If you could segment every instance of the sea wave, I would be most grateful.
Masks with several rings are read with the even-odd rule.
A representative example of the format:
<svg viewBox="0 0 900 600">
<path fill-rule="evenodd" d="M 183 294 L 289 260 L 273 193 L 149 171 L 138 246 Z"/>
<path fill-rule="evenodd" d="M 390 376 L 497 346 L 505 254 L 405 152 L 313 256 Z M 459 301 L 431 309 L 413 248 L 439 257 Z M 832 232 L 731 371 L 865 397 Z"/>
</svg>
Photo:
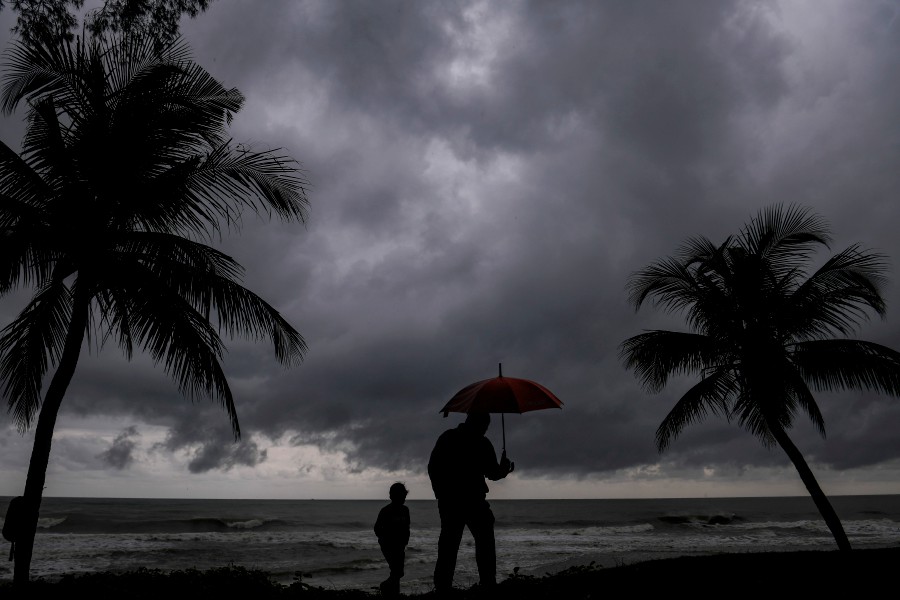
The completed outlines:
<svg viewBox="0 0 900 600">
<path fill-rule="evenodd" d="M 206 533 L 255 530 L 262 531 L 275 531 L 287 529 L 288 525 L 278 519 L 250 518 L 228 518 L 206 517 L 179 519 L 117 520 L 87 517 L 83 515 L 74 514 L 60 517 L 42 517 L 39 521 L 38 528 L 59 533 L 78 534 L 117 534 L 132 533 L 137 534 L 146 533 L 167 534 L 190 533 Z"/>
<path fill-rule="evenodd" d="M 674 515 L 666 515 L 658 517 L 658 520 L 664 523 L 672 525 L 725 525 L 745 520 L 743 518 L 732 513 L 727 514 L 717 513 L 716 514 Z"/>
<path fill-rule="evenodd" d="M 68 517 L 60 517 L 58 518 L 39 518 L 38 522 L 37 527 L 43 529 L 49 529 L 60 525 L 66 521 Z"/>
<path fill-rule="evenodd" d="M 386 576 L 387 568 L 371 528 L 382 501 L 231 501 L 64 499 L 46 498 L 31 572 L 36 578 L 103 570 L 127 570 L 143 566 L 162 569 L 209 568 L 232 564 L 267 570 L 281 582 L 290 583 L 299 571 L 309 583 L 337 589 L 375 585 Z M 541 575 L 559 566 L 596 562 L 605 566 L 663 557 L 711 553 L 803 549 L 834 549 L 831 533 L 807 498 L 739 499 L 627 501 L 500 501 L 495 503 L 498 577 L 520 570 Z M 847 498 L 835 505 L 854 548 L 897 546 L 900 542 L 900 498 Z M 411 501 L 412 534 L 407 553 L 405 589 L 431 585 L 440 528 L 439 514 L 434 502 Z M 461 586 L 478 580 L 472 536 L 466 531 L 460 548 L 456 579 Z M 0 580 L 12 578 L 11 563 L 0 560 Z"/>
<path fill-rule="evenodd" d="M 50 529 L 59 525 L 63 523 L 68 519 L 64 516 L 62 517 L 57 517 L 39 518 L 37 525 L 38 529 Z M 0 518 L 0 528 L 2 528 L 5 523 L 5 518 Z"/>
</svg>

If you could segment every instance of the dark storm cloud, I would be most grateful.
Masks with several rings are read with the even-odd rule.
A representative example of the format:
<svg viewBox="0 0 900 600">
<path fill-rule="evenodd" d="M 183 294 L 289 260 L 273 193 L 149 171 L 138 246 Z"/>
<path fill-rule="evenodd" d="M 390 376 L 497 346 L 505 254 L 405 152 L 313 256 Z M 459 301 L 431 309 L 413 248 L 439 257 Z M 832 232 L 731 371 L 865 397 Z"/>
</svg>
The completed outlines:
<svg viewBox="0 0 900 600">
<path fill-rule="evenodd" d="M 346 329 L 327 341 L 310 338 L 312 363 L 285 379 L 292 391 L 276 396 L 278 421 L 271 426 L 332 430 L 358 446 L 353 459 L 390 468 L 421 466 L 434 437 L 448 423 L 428 420 L 451 394 L 470 381 L 494 375 L 496 363 L 507 359 L 508 373 L 538 379 L 569 401 L 555 428 L 541 428 L 541 414 L 522 420 L 522 463 L 537 469 L 600 472 L 654 459 L 652 432 L 656 425 L 622 395 L 623 375 L 614 350 L 626 333 L 611 326 L 630 318 L 621 288 L 629 266 L 616 257 L 619 226 L 634 227 L 632 219 L 656 216 L 630 243 L 645 244 L 659 239 L 648 226 L 676 226 L 666 215 L 692 211 L 692 204 L 704 202 L 694 170 L 733 167 L 741 151 L 729 145 L 736 134 L 728 117 L 746 105 L 765 106 L 776 100 L 784 85 L 777 59 L 785 52 L 785 43 L 760 24 L 761 17 L 741 7 L 715 2 L 687 11 L 538 3 L 511 14 L 509 7 L 487 6 L 478 19 L 465 15 L 465 4 L 447 5 L 437 14 L 434 4 L 423 3 L 399 20 L 386 19 L 383 4 L 370 16 L 350 4 L 328 4 L 327 17 L 281 21 L 295 28 L 261 65 L 303 61 L 334 106 L 403 128 L 412 144 L 433 136 L 445 137 L 459 160 L 492 161 L 500 151 L 521 158 L 530 168 L 497 197 L 485 198 L 481 214 L 461 223 L 440 215 L 442 198 L 424 196 L 416 204 L 434 209 L 436 223 L 409 222 L 400 190 L 417 184 L 391 178 L 389 190 L 326 198 L 316 210 L 326 220 L 337 210 L 342 224 L 358 222 L 347 210 L 362 213 L 360 242 L 380 242 L 394 230 L 419 227 L 421 246 L 397 250 L 385 260 L 357 264 L 339 279 L 324 279 L 329 323 Z M 497 18 L 504 39 L 495 51 L 488 85 L 453 90 L 442 79 L 459 48 L 448 31 L 463 37 Z M 347 179 L 347 163 L 339 159 L 314 169 L 313 180 Z M 353 41 L 361 30 L 360 44 L 388 47 L 363 61 Z M 567 451 L 547 456 L 527 440 L 546 439 L 546 445 Z M 273 68 L 248 69 L 250 87 Z M 402 165 L 410 160 L 403 149 L 387 149 Z M 578 126 L 561 135 L 567 119 Z"/>
<path fill-rule="evenodd" d="M 261 448 L 248 434 L 236 442 L 227 422 L 222 423 L 222 419 L 216 419 L 214 414 L 210 419 L 206 411 L 202 411 L 200 416 L 182 422 L 177 426 L 170 429 L 165 441 L 157 445 L 156 449 L 160 449 L 170 452 L 187 451 L 190 458 L 187 465 L 189 471 L 193 473 L 201 473 L 213 470 L 227 471 L 236 466 L 255 466 L 267 460 L 267 450 Z"/>
<path fill-rule="evenodd" d="M 131 439 L 140 435 L 135 426 L 130 426 L 121 432 L 113 441 L 109 448 L 103 452 L 98 456 L 105 464 L 116 469 L 121 470 L 131 465 L 134 461 L 133 453 L 138 443 Z"/>
<path fill-rule="evenodd" d="M 628 274 L 675 250 L 685 238 L 702 233 L 717 242 L 740 228 L 759 208 L 778 201 L 810 205 L 833 224 L 837 250 L 855 241 L 879 249 L 900 265 L 897 237 L 900 136 L 900 32 L 883 13 L 892 4 L 830 5 L 800 20 L 775 2 L 485 2 L 218 2 L 204 15 L 183 25 L 198 62 L 248 98 L 234 125 L 234 139 L 283 148 L 301 161 L 312 183 L 310 221 L 306 227 L 245 220 L 240 233 L 222 243 L 246 268 L 246 284 L 280 309 L 303 334 L 311 348 L 304 365 L 286 372 L 275 363 L 269 346 L 232 342 L 225 364 L 235 392 L 244 439 L 233 445 L 226 415 L 213 404 L 181 400 L 172 384 L 144 358 L 125 365 L 113 346 L 81 366 L 63 410 L 131 415 L 170 429 L 167 450 L 191 450 L 191 472 L 258 464 L 267 458 L 262 435 L 348 452 L 349 468 L 423 469 L 437 434 L 461 421 L 459 414 L 443 420 L 437 411 L 453 393 L 472 381 L 494 376 L 501 361 L 506 375 L 541 381 L 565 402 L 564 410 L 506 416 L 507 445 L 521 476 L 601 476 L 663 460 L 672 473 L 709 466 L 779 466 L 787 461 L 732 423 L 714 420 L 688 429 L 661 457 L 654 446 L 655 429 L 691 381 L 677 382 L 661 394 L 647 395 L 620 363 L 617 344 L 646 328 L 683 328 L 678 318 L 629 307 L 624 287 Z M 895 435 L 900 423 L 896 400 L 865 394 L 821 395 L 828 435 L 824 442 L 799 414 L 793 435 L 808 459 L 840 469 L 871 466 L 900 457 Z M 860 336 L 900 348 L 900 300 L 897 283 L 887 288 L 888 318 L 863 327 Z M 500 446 L 499 415 L 489 435 Z"/>
<path fill-rule="evenodd" d="M 267 457 L 267 451 L 259 449 L 258 445 L 252 441 L 243 441 L 228 445 L 223 448 L 220 441 L 214 441 L 210 443 L 204 444 L 194 451 L 191 459 L 188 463 L 188 470 L 192 473 L 201 473 L 213 470 L 227 471 L 238 465 L 253 467 L 265 461 Z"/>
</svg>

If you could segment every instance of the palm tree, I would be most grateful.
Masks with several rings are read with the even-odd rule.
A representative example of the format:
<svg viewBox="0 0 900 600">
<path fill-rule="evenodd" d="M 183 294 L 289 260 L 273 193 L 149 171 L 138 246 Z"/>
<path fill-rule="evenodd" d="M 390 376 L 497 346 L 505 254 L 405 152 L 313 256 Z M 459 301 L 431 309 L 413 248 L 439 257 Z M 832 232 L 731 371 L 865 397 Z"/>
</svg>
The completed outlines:
<svg viewBox="0 0 900 600">
<path fill-rule="evenodd" d="M 831 241 L 826 223 L 806 208 L 774 206 L 761 211 L 739 233 L 717 246 L 704 237 L 689 238 L 673 258 L 663 259 L 632 275 L 627 286 L 636 311 L 649 298 L 664 310 L 684 314 L 690 332 L 648 331 L 623 341 L 619 354 L 649 392 L 662 391 L 671 375 L 699 374 L 701 379 L 681 397 L 656 430 L 657 450 L 664 451 L 686 425 L 702 420 L 710 413 L 733 419 L 760 439 L 766 447 L 780 446 L 792 462 L 841 550 L 852 548 L 839 519 L 801 453 L 787 434 L 798 408 L 807 414 L 821 435 L 825 435 L 824 419 L 811 391 L 861 389 L 900 395 L 900 354 L 884 345 L 848 338 L 871 310 L 883 317 L 886 308 L 880 291 L 886 268 L 883 257 L 855 245 L 833 255 L 809 275 L 809 262 L 816 250 Z"/>
<path fill-rule="evenodd" d="M 24 494 L 28 511 L 26 538 L 17 543 L 14 582 L 27 581 L 55 421 L 86 337 L 101 344 L 112 337 L 129 359 L 136 345 L 173 377 L 183 395 L 216 399 L 227 412 L 236 440 L 241 435 L 234 400 L 220 362 L 224 348 L 221 334 L 272 340 L 278 360 L 287 365 L 301 361 L 306 348 L 301 335 L 271 306 L 239 283 L 242 266 L 205 243 L 239 224 L 243 208 L 264 216 L 304 222 L 307 206 L 306 185 L 294 161 L 276 152 L 235 148 L 226 135 L 229 123 L 244 101 L 237 89 L 227 89 L 191 60 L 185 45 L 177 40 L 158 52 L 147 38 L 122 37 L 105 40 L 80 38 L 50 46 L 18 44 L 10 49 L 0 102 L 7 114 L 27 100 L 29 117 L 20 155 L 0 141 L 0 295 L 25 285 L 35 293 L 17 318 L 0 331 L 0 382 L 14 420 L 23 433 L 37 423 Z M 54 368 L 42 400 L 42 380 Z"/>
</svg>

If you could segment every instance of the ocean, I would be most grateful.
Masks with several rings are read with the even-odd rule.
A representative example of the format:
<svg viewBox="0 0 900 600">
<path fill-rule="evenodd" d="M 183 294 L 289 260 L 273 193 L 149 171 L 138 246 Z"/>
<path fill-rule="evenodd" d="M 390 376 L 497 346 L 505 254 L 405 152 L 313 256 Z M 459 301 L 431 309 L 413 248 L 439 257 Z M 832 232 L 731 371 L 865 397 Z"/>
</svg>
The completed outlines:
<svg viewBox="0 0 900 600">
<path fill-rule="evenodd" d="M 372 528 L 379 509 L 388 501 L 318 500 L 229 500 L 51 498 L 43 500 L 31 576 L 53 580 L 66 573 L 133 570 L 142 567 L 165 570 L 206 569 L 232 565 L 265 570 L 277 581 L 288 585 L 298 577 L 309 584 L 330 589 L 373 589 L 388 573 Z M 539 576 L 576 565 L 615 566 L 649 559 L 727 552 L 836 549 L 833 539 L 809 497 L 735 498 L 602 500 L 491 500 L 496 519 L 498 582 L 515 572 Z M 830 498 L 854 548 L 900 547 L 900 495 L 875 496 L 839 496 Z M 428 592 L 436 554 L 439 524 L 436 501 L 409 500 L 412 528 L 402 589 L 406 593 Z M 466 588 L 478 581 L 472 539 L 466 531 L 460 551 L 454 585 Z M 0 580 L 12 580 L 12 562 L 0 561 Z M 0 498 L 1 519 L 10 498 Z M 0 550 L 5 558 L 10 544 L 3 539 Z"/>
</svg>

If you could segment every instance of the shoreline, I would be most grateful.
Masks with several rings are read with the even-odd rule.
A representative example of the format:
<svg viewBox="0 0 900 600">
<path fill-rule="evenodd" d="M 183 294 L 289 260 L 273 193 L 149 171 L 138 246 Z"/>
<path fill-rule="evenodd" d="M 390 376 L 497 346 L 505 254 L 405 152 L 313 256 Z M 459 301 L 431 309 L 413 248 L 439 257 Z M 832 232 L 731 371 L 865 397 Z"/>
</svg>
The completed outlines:
<svg viewBox="0 0 900 600">
<path fill-rule="evenodd" d="M 895 568 L 900 562 L 900 547 L 844 551 L 830 550 L 774 551 L 713 554 L 654 559 L 618 565 L 602 566 L 595 563 L 568 566 L 559 571 L 539 576 L 518 572 L 500 581 L 493 589 L 481 589 L 477 586 L 453 590 L 449 598 L 484 598 L 531 600 L 558 598 L 574 600 L 605 597 L 615 593 L 685 593 L 702 597 L 720 597 L 724 594 L 743 596 L 764 593 L 820 593 L 851 592 L 856 594 L 889 590 L 896 584 Z M 120 597 L 138 600 L 163 597 L 167 595 L 264 600 L 269 598 L 346 599 L 373 599 L 382 597 L 376 590 L 348 589 L 328 589 L 310 585 L 300 580 L 288 585 L 275 583 L 265 571 L 233 566 L 203 571 L 192 569 L 168 572 L 142 569 L 118 574 L 106 572 L 69 576 L 50 582 L 40 579 L 31 582 L 22 590 L 15 589 L 11 581 L 0 581 L 0 596 L 7 598 L 25 598 Z M 406 593 L 401 583 L 401 597 L 422 600 L 439 598 L 433 591 Z"/>
</svg>

